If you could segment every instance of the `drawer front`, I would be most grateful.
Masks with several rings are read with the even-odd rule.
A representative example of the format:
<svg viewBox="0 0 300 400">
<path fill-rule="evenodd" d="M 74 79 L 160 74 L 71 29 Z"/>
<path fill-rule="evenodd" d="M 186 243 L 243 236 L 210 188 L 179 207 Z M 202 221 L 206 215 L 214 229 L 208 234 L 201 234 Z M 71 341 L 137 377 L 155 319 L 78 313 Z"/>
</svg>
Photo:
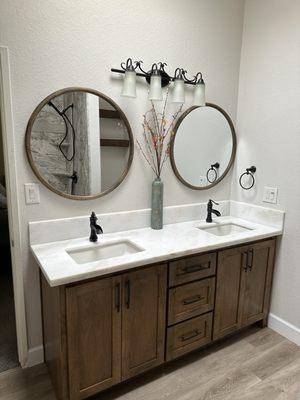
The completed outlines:
<svg viewBox="0 0 300 400">
<path fill-rule="evenodd" d="M 212 338 L 212 313 L 208 313 L 199 317 L 197 317 L 169 328 L 167 332 L 167 361 L 174 359 L 199 348 L 211 342 Z"/>
<path fill-rule="evenodd" d="M 176 287 L 169 290 L 169 303 L 168 324 L 171 325 L 213 310 L 214 306 L 215 282 L 215 278 L 209 278 Z"/>
<path fill-rule="evenodd" d="M 216 268 L 216 253 L 210 253 L 202 255 L 189 257 L 187 258 L 171 262 L 170 261 L 169 268 L 169 287 L 201 279 L 215 274 Z"/>
</svg>

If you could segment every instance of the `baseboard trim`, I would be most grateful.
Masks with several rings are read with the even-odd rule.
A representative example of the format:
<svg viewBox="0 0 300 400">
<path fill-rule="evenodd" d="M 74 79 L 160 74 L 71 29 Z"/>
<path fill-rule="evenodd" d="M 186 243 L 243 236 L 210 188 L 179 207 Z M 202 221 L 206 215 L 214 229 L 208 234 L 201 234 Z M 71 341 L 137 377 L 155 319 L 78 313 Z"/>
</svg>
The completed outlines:
<svg viewBox="0 0 300 400">
<path fill-rule="evenodd" d="M 300 329 L 286 321 L 275 315 L 271 313 L 269 314 L 268 323 L 268 327 L 272 329 L 286 338 L 300 346 Z"/>
<path fill-rule="evenodd" d="M 36 347 L 30 349 L 29 348 L 27 361 L 24 367 L 24 368 L 28 368 L 42 363 L 44 362 L 44 353 L 43 346 L 38 346 Z"/>
</svg>

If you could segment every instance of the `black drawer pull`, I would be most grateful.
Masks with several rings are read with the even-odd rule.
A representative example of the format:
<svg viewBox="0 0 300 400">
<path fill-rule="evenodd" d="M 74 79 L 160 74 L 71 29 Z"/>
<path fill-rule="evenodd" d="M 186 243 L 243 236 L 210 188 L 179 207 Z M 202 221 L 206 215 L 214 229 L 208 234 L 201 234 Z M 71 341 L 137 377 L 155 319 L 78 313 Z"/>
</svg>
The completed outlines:
<svg viewBox="0 0 300 400">
<path fill-rule="evenodd" d="M 186 305 L 192 304 L 200 301 L 205 299 L 205 297 L 200 295 L 195 295 L 195 296 L 188 298 L 182 301 L 183 304 Z"/>
<path fill-rule="evenodd" d="M 207 265 L 202 265 L 202 264 L 190 266 L 187 266 L 182 269 L 182 273 L 178 273 L 177 276 L 196 272 L 203 270 L 209 269 L 211 264 L 210 260 Z"/>
<path fill-rule="evenodd" d="M 200 335 L 201 335 L 201 331 L 200 331 L 197 329 L 196 329 L 191 332 L 185 335 L 183 335 L 180 337 L 181 341 L 186 341 L 196 337 Z"/>
</svg>

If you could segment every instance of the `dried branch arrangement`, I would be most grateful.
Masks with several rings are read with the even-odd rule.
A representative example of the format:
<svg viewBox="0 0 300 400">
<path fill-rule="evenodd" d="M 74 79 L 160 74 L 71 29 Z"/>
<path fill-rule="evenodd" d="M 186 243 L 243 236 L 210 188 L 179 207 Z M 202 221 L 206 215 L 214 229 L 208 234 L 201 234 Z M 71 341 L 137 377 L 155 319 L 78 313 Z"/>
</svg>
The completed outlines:
<svg viewBox="0 0 300 400">
<path fill-rule="evenodd" d="M 143 156 L 158 179 L 160 178 L 162 170 L 170 154 L 170 147 L 174 126 L 177 119 L 182 110 L 183 105 L 181 105 L 177 111 L 173 114 L 169 120 L 166 117 L 166 112 L 169 92 L 168 88 L 163 106 L 163 111 L 159 113 L 156 109 L 153 101 L 151 101 L 152 108 L 143 116 L 143 135 L 145 143 L 145 149 L 137 139 L 137 144 Z"/>
</svg>

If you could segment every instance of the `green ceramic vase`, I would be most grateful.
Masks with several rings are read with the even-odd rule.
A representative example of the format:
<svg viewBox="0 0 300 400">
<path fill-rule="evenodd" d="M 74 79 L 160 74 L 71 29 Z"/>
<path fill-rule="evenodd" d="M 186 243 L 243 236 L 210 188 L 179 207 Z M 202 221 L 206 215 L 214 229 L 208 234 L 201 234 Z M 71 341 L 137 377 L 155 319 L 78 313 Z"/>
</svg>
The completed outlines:
<svg viewBox="0 0 300 400">
<path fill-rule="evenodd" d="M 158 230 L 163 228 L 163 183 L 160 178 L 157 178 L 153 181 L 152 186 L 152 199 L 151 220 L 151 228 L 154 229 Z"/>
</svg>

